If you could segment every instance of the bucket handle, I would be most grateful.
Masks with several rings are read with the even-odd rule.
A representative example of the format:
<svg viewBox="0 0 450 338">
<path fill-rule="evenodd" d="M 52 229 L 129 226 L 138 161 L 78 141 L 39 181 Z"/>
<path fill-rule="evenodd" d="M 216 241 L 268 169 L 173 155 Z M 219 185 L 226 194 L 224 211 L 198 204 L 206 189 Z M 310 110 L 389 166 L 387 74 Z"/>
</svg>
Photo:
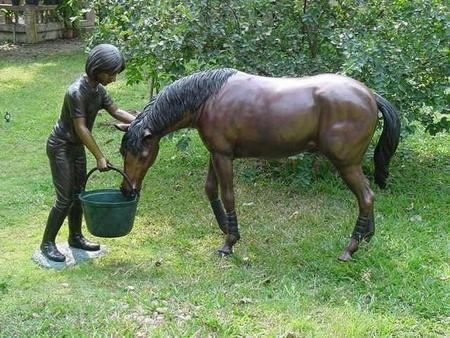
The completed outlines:
<svg viewBox="0 0 450 338">
<path fill-rule="evenodd" d="M 130 187 L 132 186 L 131 183 L 131 182 L 127 175 L 121 170 L 112 165 L 113 164 L 108 163 L 107 165 L 110 169 L 115 171 L 121 174 L 125 180 L 126 180 Z M 90 176 L 97 170 L 100 170 L 96 167 L 93 167 L 88 173 L 85 180 L 81 190 L 83 193 L 85 191 L 85 187 Z M 134 188 L 133 191 L 132 195 L 133 197 L 137 195 L 137 193 Z"/>
</svg>

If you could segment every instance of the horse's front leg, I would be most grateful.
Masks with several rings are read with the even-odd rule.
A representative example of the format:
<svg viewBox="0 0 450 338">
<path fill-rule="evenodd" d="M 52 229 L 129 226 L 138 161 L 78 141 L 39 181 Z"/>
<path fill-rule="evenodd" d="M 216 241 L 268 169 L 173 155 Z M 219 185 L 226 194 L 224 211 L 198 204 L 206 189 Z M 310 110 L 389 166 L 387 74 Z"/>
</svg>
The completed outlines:
<svg viewBox="0 0 450 338">
<path fill-rule="evenodd" d="M 205 184 L 205 192 L 207 196 L 214 214 L 217 222 L 220 228 L 224 234 L 227 234 L 226 216 L 220 200 L 218 197 L 218 185 L 217 176 L 215 172 L 212 157 L 210 157 L 208 173 L 207 178 Z"/>
<path fill-rule="evenodd" d="M 240 239 L 237 218 L 235 211 L 235 206 L 233 186 L 233 175 L 232 158 L 218 153 L 212 153 L 212 160 L 215 172 L 219 181 L 221 196 L 226 212 L 226 217 L 227 233 L 223 247 L 219 251 L 220 254 L 225 255 L 231 254 L 233 245 Z"/>
</svg>

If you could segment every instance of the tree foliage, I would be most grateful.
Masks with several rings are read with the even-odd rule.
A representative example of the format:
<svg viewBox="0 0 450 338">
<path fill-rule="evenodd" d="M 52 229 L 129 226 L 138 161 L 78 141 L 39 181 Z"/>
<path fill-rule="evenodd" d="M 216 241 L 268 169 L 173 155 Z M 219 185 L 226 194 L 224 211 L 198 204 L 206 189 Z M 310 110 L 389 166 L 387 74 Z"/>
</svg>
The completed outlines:
<svg viewBox="0 0 450 338">
<path fill-rule="evenodd" d="M 98 13 L 98 28 L 90 43 L 107 42 L 118 44 L 127 57 L 127 78 L 130 83 L 151 80 L 151 92 L 161 85 L 197 70 L 215 67 L 234 67 L 241 70 L 270 76 L 302 76 L 325 72 L 339 72 L 360 80 L 395 103 L 402 112 L 405 126 L 410 130 L 420 121 L 432 133 L 449 129 L 448 112 L 448 55 L 449 13 L 445 2 L 440 0 L 200 0 L 95 0 L 93 5 Z"/>
</svg>

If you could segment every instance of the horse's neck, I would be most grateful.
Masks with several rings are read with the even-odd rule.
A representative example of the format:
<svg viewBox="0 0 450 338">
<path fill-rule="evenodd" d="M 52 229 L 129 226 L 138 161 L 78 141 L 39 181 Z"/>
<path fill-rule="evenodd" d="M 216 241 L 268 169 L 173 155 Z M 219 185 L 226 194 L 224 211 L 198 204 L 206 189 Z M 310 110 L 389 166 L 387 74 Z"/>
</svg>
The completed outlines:
<svg viewBox="0 0 450 338">
<path fill-rule="evenodd" d="M 165 129 L 160 133 L 162 137 L 170 133 L 184 128 L 191 127 L 192 123 L 192 119 L 193 115 L 191 113 L 187 113 L 185 117 L 182 119 L 171 125 Z"/>
</svg>

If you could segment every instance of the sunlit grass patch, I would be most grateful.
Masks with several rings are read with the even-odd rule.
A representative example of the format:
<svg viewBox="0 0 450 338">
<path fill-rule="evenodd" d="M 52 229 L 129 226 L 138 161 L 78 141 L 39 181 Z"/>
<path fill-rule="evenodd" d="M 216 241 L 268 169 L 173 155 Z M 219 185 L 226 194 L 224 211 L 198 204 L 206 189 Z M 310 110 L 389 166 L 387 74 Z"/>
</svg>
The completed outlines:
<svg viewBox="0 0 450 338">
<path fill-rule="evenodd" d="M 11 87 L 0 87 L 0 112 L 12 111 L 13 121 L 9 128 L 0 127 L 1 162 L 0 181 L 0 336 L 278 336 L 282 337 L 445 336 L 449 332 L 448 317 L 448 215 L 450 139 L 448 135 L 429 136 L 420 132 L 403 140 L 391 166 L 391 177 L 387 190 L 376 189 L 375 215 L 377 230 L 370 244 L 363 245 L 349 264 L 339 263 L 336 258 L 347 243 L 357 215 L 357 202 L 326 160 L 321 159 L 318 172 L 312 172 L 312 159 L 306 157 L 294 167 L 287 161 L 270 162 L 246 160 L 234 161 L 236 207 L 242 238 L 231 257 L 221 259 L 215 251 L 223 244 L 223 236 L 215 221 L 203 189 L 209 154 L 194 130 L 189 135 L 193 140 L 185 152 L 177 149 L 177 138 L 162 140 L 159 157 L 145 178 L 134 227 L 128 236 L 113 239 L 93 238 L 109 248 L 108 255 L 60 272 L 38 268 L 31 260 L 32 252 L 38 248 L 48 213 L 55 199 L 45 149 L 45 141 L 57 118 L 65 88 L 83 71 L 85 54 L 81 53 L 70 56 L 0 62 L 0 74 L 12 67 L 18 71 L 18 82 L 11 81 Z M 109 115 L 102 112 L 93 133 L 100 146 L 112 163 L 121 167 L 122 159 L 118 151 L 122 135 L 112 127 Z M 122 76 L 118 82 L 107 88 L 120 107 L 141 110 L 148 98 L 146 84 L 129 87 Z M 117 187 L 122 179 L 115 171 L 93 175 L 86 189 Z M 58 235 L 57 243 L 67 240 L 68 231 L 66 223 Z M 94 157 L 88 154 L 88 169 L 95 165 Z M 370 177 L 371 159 L 366 158 L 365 168 Z"/>
</svg>

